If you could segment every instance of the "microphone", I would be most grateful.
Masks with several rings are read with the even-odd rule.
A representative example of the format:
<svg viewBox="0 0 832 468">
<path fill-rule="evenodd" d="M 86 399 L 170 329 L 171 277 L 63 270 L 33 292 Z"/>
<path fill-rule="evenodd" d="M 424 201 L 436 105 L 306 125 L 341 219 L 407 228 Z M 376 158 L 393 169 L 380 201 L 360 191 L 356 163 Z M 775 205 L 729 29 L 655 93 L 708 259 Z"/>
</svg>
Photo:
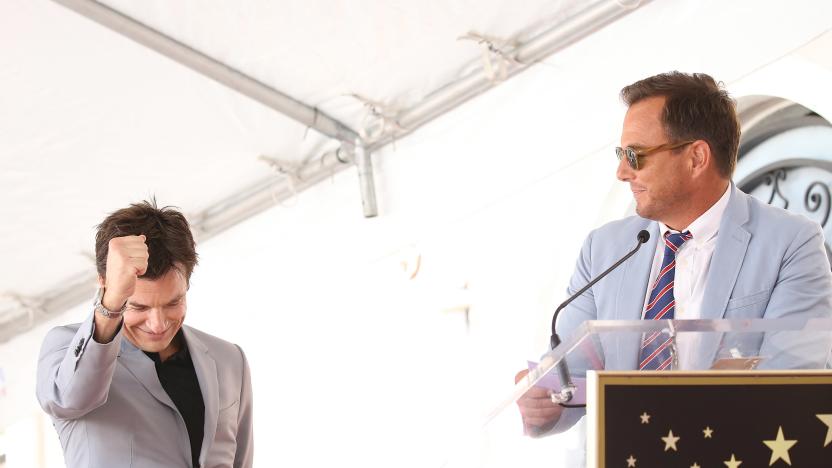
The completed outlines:
<svg viewBox="0 0 832 468">
<path fill-rule="evenodd" d="M 638 251 L 642 244 L 646 243 L 650 237 L 650 233 L 646 230 L 641 230 L 637 235 L 637 245 L 623 257 L 614 264 L 591 281 L 585 286 L 558 306 L 554 313 L 551 326 L 552 332 L 550 340 L 551 349 L 555 349 L 562 342 L 556 332 L 556 321 L 561 311 L 569 304 L 608 274 L 614 270 Z M 559 379 L 561 383 L 561 392 L 558 394 L 552 394 L 552 401 L 566 407 L 570 406 L 563 404 L 570 401 L 574 395 L 575 387 L 571 380 L 565 357 L 565 355 L 556 366 Z"/>
</svg>

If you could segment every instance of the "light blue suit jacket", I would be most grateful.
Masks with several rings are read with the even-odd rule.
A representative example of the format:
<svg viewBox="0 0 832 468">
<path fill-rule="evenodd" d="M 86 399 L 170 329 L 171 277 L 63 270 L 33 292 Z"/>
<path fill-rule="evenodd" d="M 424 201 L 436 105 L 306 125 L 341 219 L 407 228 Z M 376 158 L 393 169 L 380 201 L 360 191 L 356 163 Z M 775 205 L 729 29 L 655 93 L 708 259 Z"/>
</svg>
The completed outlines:
<svg viewBox="0 0 832 468">
<path fill-rule="evenodd" d="M 722 218 L 706 284 L 701 312 L 701 319 L 739 319 L 805 317 L 832 318 L 832 274 L 825 250 L 822 230 L 818 224 L 802 216 L 766 204 L 740 191 L 732 183 L 729 202 Z M 644 228 L 650 232 L 651 238 L 636 254 L 564 309 L 558 319 L 557 328 L 559 336 L 566 339 L 584 320 L 641 320 L 653 258 L 660 235 L 657 222 L 634 216 L 609 223 L 591 232 L 585 241 L 567 291 L 571 295 L 623 256 L 636 245 L 636 234 Z M 795 334 L 774 334 L 752 340 L 749 350 L 746 336 L 744 355 L 755 354 L 767 357 L 760 368 L 824 368 L 832 344 L 827 333 L 819 340 L 795 340 Z M 601 340 L 605 368 L 609 370 L 631 370 L 636 368 L 639 351 L 639 338 L 619 336 Z M 710 367 L 725 337 L 717 333 L 702 335 L 693 368 L 706 369 Z M 561 430 L 571 425 L 569 418 L 555 426 Z"/>
</svg>

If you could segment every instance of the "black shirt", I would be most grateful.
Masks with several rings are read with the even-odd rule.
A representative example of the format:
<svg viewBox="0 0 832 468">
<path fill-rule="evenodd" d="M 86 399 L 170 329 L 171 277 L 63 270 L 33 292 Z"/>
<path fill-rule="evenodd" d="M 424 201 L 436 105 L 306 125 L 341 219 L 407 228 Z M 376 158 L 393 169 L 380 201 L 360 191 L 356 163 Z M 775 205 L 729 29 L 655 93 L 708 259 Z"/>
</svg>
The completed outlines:
<svg viewBox="0 0 832 468">
<path fill-rule="evenodd" d="M 162 386 L 173 402 L 184 420 L 188 432 L 192 456 L 192 467 L 199 467 L 199 459 L 204 432 L 204 402 L 192 360 L 185 342 L 181 328 L 174 339 L 179 341 L 180 349 L 164 362 L 161 361 L 158 353 L 144 352 L 154 361 L 158 377 Z"/>
</svg>

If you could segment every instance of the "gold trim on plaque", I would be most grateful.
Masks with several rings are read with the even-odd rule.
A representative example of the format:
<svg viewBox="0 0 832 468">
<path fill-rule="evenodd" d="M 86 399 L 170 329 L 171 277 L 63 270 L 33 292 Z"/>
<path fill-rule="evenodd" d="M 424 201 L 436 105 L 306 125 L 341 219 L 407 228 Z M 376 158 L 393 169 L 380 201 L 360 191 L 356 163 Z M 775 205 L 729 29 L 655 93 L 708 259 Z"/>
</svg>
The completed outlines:
<svg viewBox="0 0 832 468">
<path fill-rule="evenodd" d="M 597 402 L 598 408 L 596 426 L 598 431 L 596 453 L 599 468 L 605 468 L 606 459 L 605 454 L 606 438 L 605 421 L 605 413 L 606 387 L 612 385 L 618 386 L 627 385 L 677 386 L 684 385 L 795 385 L 832 384 L 832 371 L 820 370 L 788 370 L 786 371 L 629 371 L 597 371 Z"/>
</svg>

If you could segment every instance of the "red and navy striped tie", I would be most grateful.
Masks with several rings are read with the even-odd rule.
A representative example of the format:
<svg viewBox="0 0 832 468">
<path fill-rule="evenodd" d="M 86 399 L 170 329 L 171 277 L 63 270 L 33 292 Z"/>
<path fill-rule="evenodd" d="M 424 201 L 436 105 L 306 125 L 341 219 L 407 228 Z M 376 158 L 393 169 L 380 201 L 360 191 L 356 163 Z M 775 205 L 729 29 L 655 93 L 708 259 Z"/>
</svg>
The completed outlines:
<svg viewBox="0 0 832 468">
<path fill-rule="evenodd" d="M 673 290 L 675 276 L 676 254 L 683 243 L 693 237 L 689 232 L 679 233 L 671 233 L 667 231 L 664 236 L 665 248 L 661 269 L 653 285 L 645 312 L 644 320 L 674 319 L 675 301 Z M 652 332 L 646 336 L 642 342 L 639 363 L 639 370 L 663 370 L 668 368 L 672 361 L 671 344 L 673 339 L 659 332 Z"/>
</svg>

